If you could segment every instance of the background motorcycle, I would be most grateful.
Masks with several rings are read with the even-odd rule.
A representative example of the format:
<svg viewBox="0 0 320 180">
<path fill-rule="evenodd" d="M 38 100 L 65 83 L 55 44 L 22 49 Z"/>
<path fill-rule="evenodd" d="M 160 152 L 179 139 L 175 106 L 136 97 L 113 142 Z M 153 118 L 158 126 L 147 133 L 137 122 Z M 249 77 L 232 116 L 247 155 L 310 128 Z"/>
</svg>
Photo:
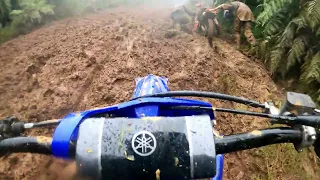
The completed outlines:
<svg viewBox="0 0 320 180">
<path fill-rule="evenodd" d="M 198 34 L 199 33 L 207 37 L 210 47 L 214 47 L 213 46 L 212 40 L 214 36 L 218 36 L 220 34 L 221 30 L 220 29 L 220 25 L 216 22 L 218 22 L 216 19 L 216 14 L 212 12 L 208 11 L 205 10 L 208 8 L 201 8 L 200 13 L 197 15 L 193 12 L 189 10 L 184 6 L 183 6 L 186 13 L 193 17 L 197 18 L 197 19 L 199 23 L 197 27 Z"/>
</svg>

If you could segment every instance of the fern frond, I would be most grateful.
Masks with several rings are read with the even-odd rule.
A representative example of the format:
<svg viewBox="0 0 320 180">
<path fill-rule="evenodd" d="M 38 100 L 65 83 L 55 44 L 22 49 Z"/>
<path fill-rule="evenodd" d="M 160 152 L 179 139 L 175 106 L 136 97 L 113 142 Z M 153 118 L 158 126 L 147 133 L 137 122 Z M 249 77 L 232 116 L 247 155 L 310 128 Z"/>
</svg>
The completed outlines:
<svg viewBox="0 0 320 180">
<path fill-rule="evenodd" d="M 266 40 L 262 41 L 259 45 L 259 56 L 263 59 L 265 60 L 264 62 L 266 63 L 266 59 L 265 56 L 267 53 L 268 48 L 267 50 L 267 48 L 268 40 Z"/>
<path fill-rule="evenodd" d="M 294 18 L 291 22 L 297 25 L 297 27 L 296 31 L 300 31 L 298 30 L 308 27 L 307 19 L 305 17 L 303 13 L 300 13 L 298 17 Z"/>
<path fill-rule="evenodd" d="M 308 15 L 315 23 L 319 25 L 320 23 L 320 0 L 310 0 L 312 1 L 308 2 L 307 7 Z"/>
<path fill-rule="evenodd" d="M 274 14 L 278 13 L 282 8 L 289 4 L 293 2 L 295 0 L 270 0 L 272 1 L 268 1 L 263 4 L 264 10 L 262 13 L 261 12 L 257 18 L 257 22 L 263 26 L 272 18 Z"/>
<path fill-rule="evenodd" d="M 283 22 L 287 19 L 286 15 L 286 11 L 279 11 L 270 21 L 269 20 L 265 26 L 264 33 L 265 35 L 270 36 L 275 34 L 281 31 L 286 25 L 287 24 Z"/>
<path fill-rule="evenodd" d="M 278 70 L 280 63 L 281 65 L 281 60 L 282 60 L 285 53 L 285 50 L 282 48 L 279 47 L 275 49 L 276 50 L 271 51 L 270 58 L 270 66 L 271 74 L 273 74 Z"/>
<path fill-rule="evenodd" d="M 307 51 L 306 55 L 304 57 L 304 61 L 306 62 L 311 59 L 314 55 L 314 51 L 313 48 L 309 48 Z"/>
<path fill-rule="evenodd" d="M 319 106 L 320 102 L 320 87 L 319 89 L 315 94 L 316 95 L 314 95 L 316 100 Z M 320 82 L 319 85 L 320 86 Z"/>
<path fill-rule="evenodd" d="M 320 83 L 320 52 L 319 52 L 310 59 L 303 64 L 302 69 L 302 73 L 300 79 L 303 83 L 308 84 L 314 81 Z"/>
<path fill-rule="evenodd" d="M 316 36 L 318 36 L 319 38 L 320 34 L 320 26 L 316 32 Z"/>
<path fill-rule="evenodd" d="M 293 42 L 296 30 L 297 28 L 297 26 L 292 20 L 287 26 L 281 36 L 279 40 L 279 45 L 282 47 L 291 47 Z"/>
<path fill-rule="evenodd" d="M 320 25 L 319 22 L 314 20 L 314 18 L 311 18 L 313 17 L 309 15 L 308 10 L 306 7 L 301 9 L 298 17 L 300 20 L 301 21 L 296 23 L 299 25 L 299 29 L 298 30 L 302 28 L 308 28 L 312 30 L 313 31 L 315 31 L 318 26 Z"/>
<path fill-rule="evenodd" d="M 301 63 L 302 55 L 303 57 L 306 53 L 306 49 L 308 48 L 309 41 L 310 43 L 310 38 L 306 35 L 301 35 L 294 39 L 294 40 L 291 48 L 288 53 L 287 64 L 287 70 L 288 70 L 292 67 L 298 62 Z"/>
</svg>

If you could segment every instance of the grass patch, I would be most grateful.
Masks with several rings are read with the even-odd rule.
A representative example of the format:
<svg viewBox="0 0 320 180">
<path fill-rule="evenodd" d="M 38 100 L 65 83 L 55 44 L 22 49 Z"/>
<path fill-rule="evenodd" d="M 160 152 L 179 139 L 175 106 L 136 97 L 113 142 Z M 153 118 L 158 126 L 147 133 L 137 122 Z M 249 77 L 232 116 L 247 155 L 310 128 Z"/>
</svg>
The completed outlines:
<svg viewBox="0 0 320 180">
<path fill-rule="evenodd" d="M 304 179 L 302 180 L 320 179 L 320 171 L 318 160 L 313 150 L 313 148 L 305 149 L 300 153 L 297 152 L 292 144 L 280 144 L 278 145 L 273 145 L 260 148 L 255 150 L 253 154 L 260 158 L 255 158 L 255 166 L 260 170 L 255 172 L 258 172 L 252 176 L 252 180 L 265 180 L 284 179 L 297 180 Z"/>
<path fill-rule="evenodd" d="M 218 80 L 218 84 L 220 85 L 220 92 L 227 94 L 229 94 L 234 95 L 237 87 L 236 81 L 236 77 L 234 77 L 234 76 L 227 73 L 225 73 L 220 76 Z"/>
<path fill-rule="evenodd" d="M 1 44 L 9 40 L 15 36 L 16 35 L 16 31 L 10 26 L 8 27 L 0 28 L 0 44 Z"/>
<path fill-rule="evenodd" d="M 167 30 L 167 32 L 165 34 L 165 38 L 168 38 L 169 39 L 174 37 L 178 35 L 179 33 L 179 31 L 175 29 L 170 29 L 172 30 Z"/>
</svg>

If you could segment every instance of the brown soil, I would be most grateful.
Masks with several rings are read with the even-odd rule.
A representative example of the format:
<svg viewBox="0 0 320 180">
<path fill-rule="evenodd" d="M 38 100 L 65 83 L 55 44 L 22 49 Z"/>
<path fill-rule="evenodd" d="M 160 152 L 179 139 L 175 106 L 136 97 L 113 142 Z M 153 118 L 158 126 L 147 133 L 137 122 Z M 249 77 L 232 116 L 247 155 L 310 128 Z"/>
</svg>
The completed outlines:
<svg viewBox="0 0 320 180">
<path fill-rule="evenodd" d="M 217 52 L 208 47 L 206 38 L 181 32 L 169 39 L 164 37 L 171 25 L 170 16 L 170 10 L 163 9 L 157 10 L 143 8 L 137 9 L 125 9 L 119 8 L 77 18 L 72 18 L 56 22 L 24 36 L 19 37 L 0 46 L 0 118 L 12 114 L 29 121 L 38 121 L 55 118 L 61 118 L 70 112 L 101 106 L 106 106 L 125 101 L 131 97 L 135 84 L 134 79 L 151 73 L 168 77 L 170 90 L 200 90 L 222 92 L 253 99 L 263 102 L 271 98 L 270 94 L 277 96 L 277 88 L 262 65 L 249 59 L 237 51 L 233 46 L 222 40 L 216 38 L 214 42 L 217 46 Z M 0 179 L 67 179 L 73 168 L 65 162 L 41 155 L 25 154 L 16 154 L 1 158 L 0 163 Z M 238 152 L 226 156 L 224 175 L 224 179 L 250 179 L 250 173 L 257 171 L 257 167 L 253 165 L 251 151 Z M 265 121 L 250 117 L 237 116 L 228 114 L 217 114 L 218 130 L 225 134 L 248 131 L 267 125 Z M 228 107 L 245 108 L 234 104 L 217 101 L 213 101 L 206 99 L 216 106 Z M 35 129 L 28 135 L 52 135 L 52 130 Z"/>
</svg>

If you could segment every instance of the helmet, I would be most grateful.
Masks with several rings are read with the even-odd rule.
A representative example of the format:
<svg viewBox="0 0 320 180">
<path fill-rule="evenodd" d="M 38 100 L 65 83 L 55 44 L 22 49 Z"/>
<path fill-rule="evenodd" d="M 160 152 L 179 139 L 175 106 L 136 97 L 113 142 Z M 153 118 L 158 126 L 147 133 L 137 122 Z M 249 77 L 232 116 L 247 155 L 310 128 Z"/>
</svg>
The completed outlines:
<svg viewBox="0 0 320 180">
<path fill-rule="evenodd" d="M 224 16 L 225 18 L 229 18 L 231 15 L 229 10 L 224 10 Z"/>
</svg>

